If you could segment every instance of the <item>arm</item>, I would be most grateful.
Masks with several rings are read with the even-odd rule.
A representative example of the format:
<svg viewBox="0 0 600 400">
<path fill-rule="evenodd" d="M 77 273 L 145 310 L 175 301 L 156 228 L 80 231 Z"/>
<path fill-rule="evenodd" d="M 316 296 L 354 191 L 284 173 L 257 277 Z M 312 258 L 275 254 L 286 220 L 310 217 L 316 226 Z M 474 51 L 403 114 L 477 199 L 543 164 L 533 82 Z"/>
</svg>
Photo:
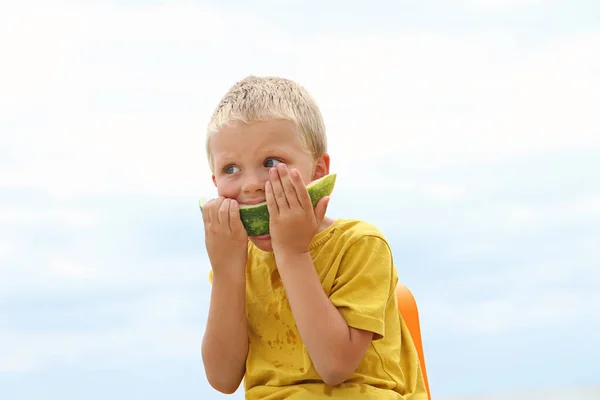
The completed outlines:
<svg viewBox="0 0 600 400">
<path fill-rule="evenodd" d="M 245 297 L 245 275 L 234 277 L 225 272 L 213 272 L 213 279 L 210 306 L 206 329 L 202 345 L 202 356 L 207 378 L 213 388 L 223 393 L 230 394 L 235 392 L 242 381 L 245 371 L 245 364 L 248 351 L 248 342 Z"/>
<path fill-rule="evenodd" d="M 309 251 L 310 243 L 324 220 L 329 197 L 325 196 L 314 206 L 299 171 L 295 168 L 290 172 L 282 162 L 269 170 L 269 179 L 265 185 L 266 199 L 270 217 L 270 228 L 272 244 L 278 268 L 297 327 L 315 367 L 323 380 L 328 384 L 334 386 L 344 381 L 356 370 L 376 332 L 382 334 L 383 321 L 373 318 L 368 315 L 357 318 L 356 313 L 350 313 L 351 325 L 365 327 L 364 331 L 350 328 L 345 318 L 330 298 L 324 292 Z M 368 267 L 368 257 L 359 257 L 355 261 L 346 263 L 347 269 Z M 341 284 L 345 287 L 338 292 L 356 291 L 355 285 L 347 285 Z M 365 324 L 365 319 L 375 323 Z M 343 294 L 338 294 L 337 297 L 344 298 Z"/>
<path fill-rule="evenodd" d="M 298 255 L 283 255 L 278 258 L 278 267 L 298 329 L 316 369 L 326 384 L 334 386 L 343 382 L 354 372 L 364 355 L 373 337 L 373 332 L 353 328 L 348 325 L 343 317 L 324 292 L 309 253 L 305 253 Z"/>
<path fill-rule="evenodd" d="M 213 388 L 224 393 L 231 394 L 238 388 L 245 372 L 245 362 L 248 351 L 248 334 L 245 307 L 245 271 L 247 259 L 248 238 L 239 216 L 239 207 L 236 201 L 219 196 L 219 198 L 210 201 L 205 204 L 202 212 L 205 229 L 205 241 L 208 255 L 213 269 L 211 299 L 206 329 L 202 345 L 202 356 L 207 378 Z"/>
</svg>

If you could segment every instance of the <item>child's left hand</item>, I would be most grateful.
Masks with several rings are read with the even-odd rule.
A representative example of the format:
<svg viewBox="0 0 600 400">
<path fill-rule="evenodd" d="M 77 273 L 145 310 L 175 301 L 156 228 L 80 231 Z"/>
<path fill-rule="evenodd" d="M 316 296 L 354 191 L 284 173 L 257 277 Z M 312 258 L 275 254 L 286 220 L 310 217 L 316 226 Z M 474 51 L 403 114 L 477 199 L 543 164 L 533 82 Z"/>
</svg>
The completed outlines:
<svg viewBox="0 0 600 400">
<path fill-rule="evenodd" d="M 266 183 L 266 199 L 270 217 L 270 231 L 272 247 L 275 253 L 290 255 L 295 255 L 308 252 L 310 243 L 317 232 L 325 214 L 329 200 L 328 196 L 319 201 L 314 209 L 309 195 L 303 180 L 298 170 L 294 169 L 290 171 L 285 164 L 279 164 L 269 171 L 269 179 Z"/>
</svg>

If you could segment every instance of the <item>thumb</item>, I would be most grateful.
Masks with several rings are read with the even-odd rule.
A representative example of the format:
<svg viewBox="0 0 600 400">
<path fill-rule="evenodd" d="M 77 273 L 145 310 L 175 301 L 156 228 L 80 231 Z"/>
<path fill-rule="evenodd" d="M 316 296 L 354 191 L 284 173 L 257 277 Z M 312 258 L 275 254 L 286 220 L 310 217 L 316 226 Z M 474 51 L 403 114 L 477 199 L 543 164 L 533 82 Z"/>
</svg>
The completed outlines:
<svg viewBox="0 0 600 400">
<path fill-rule="evenodd" d="M 315 213 L 316 221 L 319 226 L 321 222 L 322 222 L 325 216 L 328 205 L 330 200 L 330 196 L 325 196 L 327 197 L 322 198 L 317 204 L 315 208 Z"/>
</svg>

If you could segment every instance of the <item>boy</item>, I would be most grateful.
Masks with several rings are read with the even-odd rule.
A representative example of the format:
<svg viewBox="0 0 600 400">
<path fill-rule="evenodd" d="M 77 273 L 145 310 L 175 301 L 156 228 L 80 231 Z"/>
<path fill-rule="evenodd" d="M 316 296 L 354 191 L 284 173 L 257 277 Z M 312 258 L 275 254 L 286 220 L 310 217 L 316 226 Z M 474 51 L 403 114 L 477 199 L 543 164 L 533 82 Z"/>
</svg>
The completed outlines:
<svg viewBox="0 0 600 400">
<path fill-rule="evenodd" d="M 324 215 L 330 198 L 324 197 L 313 210 L 305 185 L 329 173 L 330 159 L 327 152 L 324 122 L 316 103 L 302 87 L 287 79 L 250 77 L 235 84 L 223 98 L 214 112 L 208 128 L 206 151 L 219 197 L 204 205 L 202 212 L 207 250 L 211 264 L 212 293 L 206 330 L 202 345 L 202 354 L 207 378 L 213 388 L 224 393 L 234 393 L 244 378 L 246 399 L 278 400 L 287 399 L 400 399 L 423 400 L 427 397 L 416 351 L 397 309 L 395 289 L 398 280 L 389 245 L 379 230 L 364 222 L 352 219 L 332 219 Z M 248 237 L 239 217 L 239 205 L 265 202 L 270 214 L 270 234 L 259 237 Z"/>
</svg>

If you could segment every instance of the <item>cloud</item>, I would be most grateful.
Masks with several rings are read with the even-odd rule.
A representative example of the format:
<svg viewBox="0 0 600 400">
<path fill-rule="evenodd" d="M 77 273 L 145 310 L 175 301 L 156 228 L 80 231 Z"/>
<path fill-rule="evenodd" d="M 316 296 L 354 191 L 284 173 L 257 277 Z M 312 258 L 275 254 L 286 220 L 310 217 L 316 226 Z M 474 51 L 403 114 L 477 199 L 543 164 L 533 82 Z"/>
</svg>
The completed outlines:
<svg viewBox="0 0 600 400">
<path fill-rule="evenodd" d="M 431 275 L 439 274 L 438 279 L 432 278 L 417 292 L 426 330 L 443 329 L 447 331 L 475 334 L 496 334 L 542 328 L 563 330 L 565 326 L 577 326 L 581 329 L 597 329 L 597 321 L 595 316 L 600 308 L 600 296 L 596 288 L 600 286 L 600 258 L 597 251 L 600 245 L 600 234 L 597 230 L 587 231 L 581 228 L 567 238 L 560 234 L 558 240 L 554 238 L 564 224 L 553 225 L 547 221 L 533 234 L 523 234 L 523 228 L 513 227 L 513 233 L 502 232 L 502 236 L 494 235 L 493 228 L 487 233 L 476 236 L 461 235 L 453 243 L 434 246 L 440 254 L 436 260 L 443 260 L 447 265 L 430 268 Z"/>
<path fill-rule="evenodd" d="M 4 278 L 0 282 L 0 298 L 48 295 L 79 295 L 91 292 L 149 288 L 163 288 L 170 285 L 180 286 L 184 275 L 186 284 L 206 281 L 208 259 L 201 246 L 203 238 L 200 215 L 195 202 L 187 198 L 179 201 L 157 199 L 140 196 L 136 198 L 106 196 L 77 202 L 53 199 L 47 195 L 38 193 L 32 196 L 15 195 L 0 204 L 0 269 Z M 20 193 L 15 189 L 11 193 Z"/>
<path fill-rule="evenodd" d="M 51 6 L 16 2 L 0 18 L 0 46 L 7 61 L 0 66 L 0 129 L 8 134 L 0 135 L 0 190 L 11 195 L 0 203 L 0 295 L 11 307 L 0 320 L 0 370 L 21 372 L 83 366 L 127 366 L 153 359 L 198 356 L 208 292 L 208 260 L 202 248 L 202 229 L 195 198 L 215 192 L 204 157 L 203 129 L 217 101 L 234 81 L 250 74 L 278 74 L 296 79 L 310 90 L 321 105 L 327 121 L 333 170 L 340 173 L 332 210 L 337 215 L 363 218 L 383 228 L 393 243 L 401 277 L 414 290 L 420 306 L 424 335 L 431 337 L 461 336 L 455 347 L 467 346 L 464 337 L 477 336 L 486 343 L 490 359 L 497 355 L 492 342 L 504 332 L 546 330 L 556 336 L 574 334 L 564 323 L 593 331 L 594 312 L 600 307 L 598 295 L 598 181 L 594 168 L 599 150 L 600 57 L 589 49 L 600 47 L 600 30 L 516 42 L 511 32 L 477 31 L 374 30 L 348 33 L 315 30 L 301 34 L 285 27 L 285 21 L 192 4 Z M 442 364 L 449 349 L 432 352 L 431 374 Z M 436 385 L 446 392 L 452 384 L 445 369 Z M 510 1 L 501 7 L 535 7 L 534 1 Z M 568 382 L 585 367 L 572 368 L 560 378 Z M 489 10 L 498 9 L 499 2 L 481 2 Z M 513 366 L 516 375 L 531 374 L 521 366 Z"/>
<path fill-rule="evenodd" d="M 528 9 L 535 7 L 547 5 L 553 2 L 547 0 L 463 0 L 459 2 L 468 5 L 479 11 L 490 12 L 504 12 Z"/>
<path fill-rule="evenodd" d="M 531 225 L 542 224 L 550 221 L 563 220 L 572 220 L 577 218 L 590 219 L 600 219 L 600 196 L 589 196 L 562 203 L 546 205 L 533 204 L 529 205 L 522 204 L 511 208 L 507 213 L 508 221 L 523 228 Z"/>
<path fill-rule="evenodd" d="M 4 261 L 14 256 L 19 250 L 19 246 L 18 242 L 13 239 L 8 237 L 0 236 L 0 261 Z"/>
<path fill-rule="evenodd" d="M 47 303 L 46 312 L 48 316 L 64 321 L 70 325 L 68 330 L 43 330 L 9 329 L 0 325 L 0 350 L 4 356 L 0 362 L 0 372 L 25 372 L 53 367 L 58 368 L 75 365 L 98 363 L 107 366 L 158 358 L 168 359 L 182 356 L 199 355 L 199 341 L 202 336 L 205 311 L 199 308 L 196 296 L 190 293 L 162 291 L 124 299 L 114 296 L 112 300 L 95 301 L 82 296 L 78 303 L 72 302 L 59 309 L 52 307 L 52 301 Z M 18 327 L 19 317 L 8 314 L 16 319 Z M 92 328 L 80 329 L 90 324 Z"/>
<path fill-rule="evenodd" d="M 70 12 L 54 11 L 37 24 L 12 24 L 26 26 L 35 47 L 32 52 L 42 59 L 21 61 L 43 74 L 43 85 L 34 84 L 32 88 L 47 87 L 42 94 L 30 94 L 40 102 L 21 104 L 38 105 L 36 122 L 14 109 L 9 120 L 20 122 L 18 138 L 11 138 L 7 146 L 21 161 L 0 167 L 3 186 L 38 187 L 64 199 L 101 193 L 139 193 L 197 196 L 212 189 L 204 155 L 203 130 L 217 101 L 234 81 L 248 74 L 282 74 L 299 80 L 318 98 L 327 119 L 333 167 L 343 171 L 364 160 L 372 164 L 397 160 L 416 169 L 507 159 L 515 155 L 559 149 L 600 148 L 599 124 L 593 105 L 600 102 L 600 79 L 594 71 L 600 60 L 596 54 L 585 49 L 600 47 L 600 33 L 577 34 L 524 51 L 511 46 L 507 37 L 454 35 L 416 32 L 302 38 L 278 30 L 258 17 L 232 15 L 198 5 L 159 5 L 123 9 L 111 6 L 80 6 Z M 6 99 L 29 92 L 17 83 L 2 96 Z M 51 21 L 62 28 L 39 42 Z M 253 35 L 240 38 L 236 33 L 251 29 Z M 236 65 L 236 59 L 244 56 L 245 66 Z M 35 52 L 35 48 L 51 49 L 45 53 Z M 236 30 L 225 30 L 225 26 L 235 26 Z"/>
<path fill-rule="evenodd" d="M 559 328 L 567 324 L 576 324 L 580 321 L 594 317 L 596 310 L 600 309 L 600 296 L 592 292 L 583 292 L 579 290 L 566 288 L 556 289 L 533 287 L 536 280 L 528 280 L 531 290 L 517 290 L 507 287 L 507 293 L 487 300 L 468 301 L 463 304 L 458 304 L 454 301 L 447 302 L 451 295 L 445 299 L 441 297 L 434 300 L 425 300 L 423 303 L 428 322 L 427 328 L 442 327 L 447 330 L 481 334 L 497 333 L 529 329 L 539 327 L 554 327 Z"/>
<path fill-rule="evenodd" d="M 84 21 L 77 18 L 76 10 L 63 8 L 54 2 L 52 6 L 38 2 L 31 4 L 24 2 L 13 2 L 2 5 L 3 11 L 0 15 L 0 48 L 3 54 L 3 61 L 0 66 L 0 86 L 2 90 L 0 97 L 0 118 L 5 113 L 11 114 L 18 110 L 32 109 L 43 106 L 52 92 L 60 90 L 60 78 L 70 59 L 76 49 L 76 31 L 84 27 Z"/>
<path fill-rule="evenodd" d="M 331 69 L 338 71 L 332 80 L 327 73 L 317 74 L 318 66 L 304 65 L 306 80 L 319 89 L 317 97 L 323 100 L 332 120 L 332 149 L 339 148 L 341 153 L 354 154 L 353 163 L 371 154 L 412 164 L 416 168 L 428 168 L 454 164 L 507 159 L 516 155 L 550 150 L 599 147 L 600 141 L 597 132 L 600 123 L 592 106 L 599 102 L 600 77 L 586 66 L 600 64 L 598 55 L 581 50 L 600 44 L 600 36 L 596 33 L 577 35 L 521 53 L 507 45 L 503 39 L 484 37 L 442 36 L 415 33 L 390 37 L 355 37 L 340 41 L 334 37 L 322 40 L 324 46 L 316 49 L 319 58 L 332 59 Z M 366 135 L 370 140 L 352 140 Z M 340 102 L 337 97 L 353 100 Z M 332 55 L 327 48 L 336 48 Z"/>
<path fill-rule="evenodd" d="M 481 394 L 466 396 L 440 397 L 445 400 L 501 400 L 507 398 L 515 400 L 560 400 L 564 399 L 575 400 L 592 400 L 597 399 L 600 395 L 600 388 L 592 386 L 578 386 L 574 387 L 554 387 L 549 389 L 512 391 L 498 394 Z"/>
<path fill-rule="evenodd" d="M 48 204 L 40 204 L 41 209 L 34 206 L 26 206 L 22 204 L 4 203 L 0 203 L 0 224 L 25 226 L 34 227 L 42 225 L 53 225 L 76 229 L 83 228 L 91 229 L 98 226 L 101 217 L 99 213 L 89 210 L 74 207 L 61 206 L 48 207 Z"/>
</svg>

